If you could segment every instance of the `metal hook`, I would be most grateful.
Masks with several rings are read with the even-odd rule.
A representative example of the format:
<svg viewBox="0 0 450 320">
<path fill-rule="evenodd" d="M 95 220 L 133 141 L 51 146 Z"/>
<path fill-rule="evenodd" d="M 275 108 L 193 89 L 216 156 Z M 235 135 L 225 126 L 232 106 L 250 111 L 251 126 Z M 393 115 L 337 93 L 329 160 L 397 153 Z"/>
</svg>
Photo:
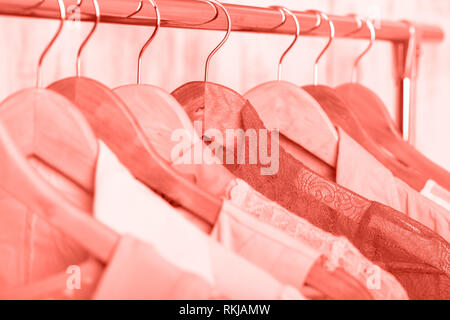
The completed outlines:
<svg viewBox="0 0 450 320">
<path fill-rule="evenodd" d="M 327 21 L 329 25 L 330 34 L 329 35 L 329 40 L 327 44 L 316 59 L 315 61 L 314 68 L 314 85 L 318 85 L 318 64 L 325 53 L 329 48 L 333 41 L 335 37 L 335 28 L 334 24 L 330 18 L 324 13 L 320 11 L 316 10 L 310 10 L 307 12 L 312 12 L 317 14 L 321 16 L 322 19 Z"/>
<path fill-rule="evenodd" d="M 231 33 L 231 18 L 228 12 L 224 6 L 222 4 L 215 0 L 207 0 L 208 2 L 213 3 L 216 7 L 220 7 L 225 14 L 226 15 L 227 23 L 227 31 L 225 36 L 222 40 L 211 52 L 208 56 L 205 65 L 204 83 L 205 82 L 207 82 L 210 62 L 212 58 L 222 47 L 226 42 L 228 40 L 229 36 Z"/>
<path fill-rule="evenodd" d="M 39 88 L 41 84 L 41 76 L 40 78 L 42 64 L 47 54 L 54 43 L 60 34 L 63 28 L 66 17 L 66 11 L 65 6 L 63 0 L 58 0 L 58 3 L 60 11 L 60 23 L 57 31 L 42 53 L 39 60 L 37 68 L 36 85 Z"/>
<path fill-rule="evenodd" d="M 76 59 L 76 76 L 79 77 L 81 72 L 81 55 L 86 45 L 94 33 L 100 21 L 100 9 L 97 0 L 92 0 L 93 6 L 94 4 L 95 13 L 95 17 L 96 17 L 93 28 L 91 30 L 85 39 L 82 43 L 78 51 Z"/>
<path fill-rule="evenodd" d="M 280 7 L 278 6 L 271 6 L 268 8 L 273 8 L 278 10 L 281 13 L 282 17 L 282 22 L 277 25 L 269 29 L 268 30 L 268 31 L 272 31 L 277 29 L 278 28 L 282 26 L 286 23 L 287 19 L 285 11 Z"/>
<path fill-rule="evenodd" d="M 261 29 L 262 32 L 268 32 L 273 31 L 277 29 L 285 24 L 287 20 L 285 12 L 278 6 L 271 6 L 268 8 L 271 8 L 278 9 L 282 16 L 282 21 L 277 25 L 273 27 L 266 29 Z"/>
<path fill-rule="evenodd" d="M 143 0 L 140 0 L 137 8 L 135 11 L 136 12 L 134 12 L 126 17 L 126 18 L 130 18 L 137 14 L 142 10 L 143 6 Z M 152 4 L 153 6 L 153 3 Z"/>
<path fill-rule="evenodd" d="M 357 69 L 358 65 L 363 57 L 370 51 L 373 46 L 373 45 L 376 40 L 376 33 L 374 25 L 371 20 L 367 17 L 364 21 L 370 31 L 370 43 L 368 47 L 358 56 L 353 65 L 352 72 L 352 83 L 356 82 L 357 78 Z"/>
<path fill-rule="evenodd" d="M 153 7 L 155 12 L 156 18 L 156 25 L 152 34 L 140 51 L 138 58 L 137 79 L 137 83 L 141 85 L 141 74 L 142 58 L 146 50 L 150 44 L 154 39 L 160 27 L 161 22 L 161 18 L 159 9 L 155 1 L 153 0 L 149 0 L 150 3 Z M 143 6 L 144 5 L 142 5 L 141 10 Z"/>
<path fill-rule="evenodd" d="M 414 24 L 407 20 L 401 20 L 401 22 L 407 25 L 409 29 L 409 37 L 407 49 L 406 59 L 404 63 L 405 64 L 402 77 L 407 78 L 414 78 L 414 68 L 416 57 L 417 51 L 417 45 L 419 37 L 418 33 Z"/>
<path fill-rule="evenodd" d="M 273 28 L 272 29 L 274 30 L 281 26 L 285 24 L 287 20 L 286 14 L 284 10 L 280 8 L 278 8 L 280 13 L 281 13 L 282 17 L 282 19 L 281 23 Z M 274 6 L 271 7 L 274 8 Z"/>
<path fill-rule="evenodd" d="M 268 30 L 268 31 L 272 31 L 277 29 L 278 28 L 282 26 L 286 23 L 287 19 L 285 11 L 279 6 L 271 6 L 268 8 L 271 8 L 278 9 L 278 10 L 281 14 L 282 15 L 282 19 L 281 23 L 280 23 L 276 26 L 269 29 Z"/>
<path fill-rule="evenodd" d="M 396 61 L 402 63 L 399 70 L 399 76 L 401 79 L 402 97 L 401 101 L 402 127 L 403 139 L 413 144 L 415 139 L 414 122 L 415 115 L 414 102 L 414 94 L 413 96 L 416 75 L 418 66 L 418 55 L 420 55 L 420 36 L 418 33 L 414 24 L 406 20 L 400 21 L 408 26 L 410 36 L 408 41 L 405 45 L 407 45 L 404 60 Z"/>
<path fill-rule="evenodd" d="M 218 9 L 215 4 L 212 3 L 212 1 L 206 0 L 197 0 L 207 4 L 213 8 L 215 12 L 213 17 L 210 19 L 204 22 L 191 24 L 186 23 L 174 24 L 172 25 L 176 27 L 181 26 L 187 26 L 191 27 L 198 26 L 202 26 L 216 20 L 219 15 L 219 13 Z"/>
<path fill-rule="evenodd" d="M 277 9 L 281 12 L 285 12 L 289 14 L 294 20 L 296 26 L 296 30 L 295 37 L 293 41 L 290 45 L 284 52 L 281 57 L 278 64 L 278 70 L 277 77 L 278 81 L 281 81 L 282 77 L 282 65 L 284 60 L 286 56 L 290 51 L 296 43 L 301 33 L 300 26 L 298 19 L 294 13 L 288 9 L 284 7 L 280 6 L 271 6 L 271 8 Z"/>
<path fill-rule="evenodd" d="M 322 22 L 322 18 L 320 14 L 316 14 L 316 24 L 311 28 L 307 30 L 305 30 L 301 31 L 305 34 L 307 34 L 315 30 L 320 27 L 320 26 Z"/>
<path fill-rule="evenodd" d="M 363 19 L 359 16 L 355 14 L 349 14 L 346 16 L 355 18 L 356 24 L 357 24 L 357 28 L 344 35 L 341 36 L 344 37 L 350 37 L 350 36 L 355 34 L 359 32 L 363 29 L 364 25 L 363 24 Z"/>
<path fill-rule="evenodd" d="M 177 24 L 173 24 L 173 26 L 200 26 L 204 25 L 213 21 L 217 18 L 219 13 L 217 8 L 216 8 L 214 4 L 213 4 L 207 0 L 198 0 L 206 3 L 211 6 L 214 10 L 214 16 L 210 19 L 204 22 L 192 24 L 185 24 L 187 23 L 176 25 Z M 136 10 L 131 14 L 126 17 L 126 18 L 130 18 L 137 14 L 142 10 L 143 6 L 143 0 L 140 0 L 140 1 Z"/>
</svg>

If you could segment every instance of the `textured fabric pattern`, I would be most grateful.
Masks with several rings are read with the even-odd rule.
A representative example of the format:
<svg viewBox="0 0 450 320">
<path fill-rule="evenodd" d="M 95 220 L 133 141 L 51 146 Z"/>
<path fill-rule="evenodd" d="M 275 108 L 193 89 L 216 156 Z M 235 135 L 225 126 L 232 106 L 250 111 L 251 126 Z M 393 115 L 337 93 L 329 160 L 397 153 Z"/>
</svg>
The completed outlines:
<svg viewBox="0 0 450 320">
<path fill-rule="evenodd" d="M 260 165 L 227 165 L 231 172 L 248 183 L 255 189 L 270 199 L 322 229 L 335 235 L 347 237 L 367 258 L 393 274 L 402 284 L 412 299 L 441 299 L 450 298 L 449 274 L 450 258 L 450 246 L 444 239 L 424 226 L 393 209 L 368 200 L 314 173 L 280 148 L 279 153 L 280 168 L 277 174 L 269 176 L 260 175 Z M 264 127 L 256 112 L 249 102 L 241 111 L 244 129 L 259 129 Z M 410 264 L 412 268 L 404 269 L 404 263 Z"/>
<path fill-rule="evenodd" d="M 339 150 L 337 166 L 336 182 L 352 191 L 357 193 L 370 200 L 379 202 L 399 211 L 404 213 L 409 217 L 423 224 L 443 237 L 446 241 L 450 241 L 450 213 L 446 210 L 422 195 L 413 189 L 403 181 L 397 178 L 386 168 L 364 149 L 359 145 L 343 130 L 339 127 Z"/>
<path fill-rule="evenodd" d="M 230 200 L 238 206 L 259 219 L 283 231 L 290 236 L 306 244 L 319 251 L 327 257 L 326 266 L 331 270 L 341 267 L 351 275 L 367 286 L 374 298 L 383 300 L 398 299 L 408 299 L 406 292 L 396 279 L 391 275 L 372 263 L 366 258 L 344 237 L 337 237 L 314 226 L 305 220 L 291 213 L 276 203 L 271 201 L 253 189 L 246 183 L 242 180 L 236 179 L 230 188 L 229 195 Z"/>
</svg>

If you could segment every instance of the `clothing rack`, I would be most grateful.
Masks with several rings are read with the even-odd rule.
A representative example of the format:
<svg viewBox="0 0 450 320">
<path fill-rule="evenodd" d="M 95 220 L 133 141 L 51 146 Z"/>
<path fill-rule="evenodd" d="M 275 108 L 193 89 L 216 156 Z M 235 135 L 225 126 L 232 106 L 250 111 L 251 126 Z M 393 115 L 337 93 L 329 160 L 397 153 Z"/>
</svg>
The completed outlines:
<svg viewBox="0 0 450 320">
<path fill-rule="evenodd" d="M 441 28 L 437 26 L 396 21 L 381 20 L 377 22 L 376 36 L 378 41 L 390 41 L 393 45 L 394 58 L 396 69 L 397 101 L 397 121 L 405 139 L 414 142 L 415 97 L 415 89 L 421 44 L 425 42 L 441 42 L 444 38 L 444 34 Z M 188 0 L 156 0 L 161 14 L 161 26 L 165 27 L 210 30 L 226 30 L 227 24 L 224 13 L 220 10 L 215 20 L 216 12 L 212 6 L 204 1 Z M 295 34 L 295 25 L 292 19 L 287 19 L 285 24 L 280 25 L 281 19 L 280 12 L 276 9 L 227 4 L 223 4 L 231 17 L 232 31 L 279 34 Z M 151 5 L 145 1 L 142 10 L 130 17 L 137 9 L 140 0 L 98 0 L 101 14 L 100 22 L 118 24 L 143 25 L 151 26 L 155 25 L 154 11 Z M 60 19 L 57 0 L 0 0 L 0 15 L 54 19 Z M 370 39 L 370 33 L 367 27 L 358 31 L 358 23 L 354 17 L 329 15 L 336 27 L 336 38 Z M 309 32 L 316 24 L 317 18 L 315 13 L 302 12 L 294 12 L 299 19 L 302 35 L 328 37 L 329 31 L 326 22 Z M 95 21 L 94 8 L 91 0 L 84 0 L 78 17 L 81 21 Z M 76 0 L 65 0 L 66 7 L 76 5 Z"/>
</svg>

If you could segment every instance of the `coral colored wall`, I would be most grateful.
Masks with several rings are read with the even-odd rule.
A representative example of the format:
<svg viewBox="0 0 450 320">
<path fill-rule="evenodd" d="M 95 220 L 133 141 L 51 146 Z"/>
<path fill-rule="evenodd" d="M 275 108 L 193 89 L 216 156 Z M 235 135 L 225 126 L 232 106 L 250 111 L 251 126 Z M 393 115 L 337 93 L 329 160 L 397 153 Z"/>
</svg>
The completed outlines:
<svg viewBox="0 0 450 320">
<path fill-rule="evenodd" d="M 417 149 L 450 171 L 450 107 L 448 102 L 450 98 L 450 36 L 440 45 L 424 45 L 417 96 Z M 209 52 L 221 38 L 221 33 L 209 31 L 163 29 L 150 47 L 144 59 L 144 82 L 161 86 L 169 92 L 186 81 L 202 79 L 204 61 Z M 210 80 L 224 84 L 242 93 L 261 82 L 275 79 L 278 59 L 291 40 L 288 36 L 244 34 L 232 34 L 229 41 L 211 63 Z M 36 64 L 40 53 L 56 29 L 58 23 L 54 21 L 0 17 L 0 99 L 16 91 L 34 84 Z M 101 25 L 86 49 L 82 62 L 83 75 L 94 78 L 112 87 L 134 82 L 136 77 L 136 62 L 139 49 L 151 32 L 151 28 L 108 25 Z M 298 10 L 316 9 L 335 14 L 357 13 L 362 15 L 377 14 L 386 19 L 405 19 L 438 24 L 450 35 L 450 0 L 263 0 L 241 1 L 226 0 L 230 3 L 264 6 L 277 4 Z M 394 114 L 395 101 L 391 49 L 389 43 L 377 43 L 372 50 L 362 62 L 360 72 L 361 82 L 379 94 Z M 90 26 L 84 23 L 81 31 L 67 26 L 45 62 L 42 73 L 44 85 L 61 78 L 75 74 L 75 55 L 78 45 Z M 338 39 L 320 63 L 320 82 L 332 86 L 350 80 L 352 60 L 366 44 L 362 41 L 344 40 Z M 322 38 L 302 38 L 287 59 L 283 79 L 302 85 L 312 83 L 312 63 L 326 41 Z"/>
</svg>

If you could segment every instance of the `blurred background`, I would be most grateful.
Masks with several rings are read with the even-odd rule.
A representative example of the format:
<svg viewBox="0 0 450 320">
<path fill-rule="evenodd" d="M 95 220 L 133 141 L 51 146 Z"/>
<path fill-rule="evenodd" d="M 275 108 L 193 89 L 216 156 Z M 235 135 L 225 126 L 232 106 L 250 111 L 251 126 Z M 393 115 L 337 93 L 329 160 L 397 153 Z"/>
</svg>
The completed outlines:
<svg viewBox="0 0 450 320">
<path fill-rule="evenodd" d="M 439 44 L 424 44 L 420 67 L 417 94 L 416 147 L 435 162 L 450 171 L 450 58 L 450 1 L 444 0 L 227 0 L 226 3 L 262 6 L 282 5 L 294 10 L 318 9 L 330 14 L 346 15 L 350 13 L 395 20 L 405 19 L 440 25 L 447 34 L 446 40 Z M 159 86 L 170 92 L 185 82 L 203 79 L 205 58 L 223 36 L 221 32 L 174 29 L 162 29 L 149 48 L 143 62 L 143 82 Z M 277 64 L 280 56 L 293 39 L 289 36 L 277 35 L 233 33 L 227 43 L 212 61 L 209 79 L 232 88 L 242 93 L 262 82 L 276 79 Z M 58 21 L 4 17 L 0 16 L 0 99 L 4 98 L 16 91 L 34 85 L 37 61 L 41 52 L 57 28 Z M 151 28 L 120 25 L 101 24 L 85 51 L 82 60 L 82 75 L 93 78 L 112 88 L 134 82 L 136 78 L 136 66 L 138 52 L 151 33 Z M 392 115 L 395 115 L 395 92 L 391 44 L 378 41 L 360 64 L 360 82 L 377 93 L 389 108 Z M 92 25 L 84 22 L 82 28 L 66 27 L 46 60 L 42 70 L 43 85 L 75 74 L 75 57 L 78 46 Z M 367 45 L 368 41 L 337 39 L 321 61 L 319 69 L 319 83 L 334 86 L 350 81 L 352 64 L 355 58 Z M 313 80 L 313 62 L 328 40 L 324 38 L 302 37 L 286 59 L 283 79 L 301 85 L 311 84 Z"/>
</svg>

